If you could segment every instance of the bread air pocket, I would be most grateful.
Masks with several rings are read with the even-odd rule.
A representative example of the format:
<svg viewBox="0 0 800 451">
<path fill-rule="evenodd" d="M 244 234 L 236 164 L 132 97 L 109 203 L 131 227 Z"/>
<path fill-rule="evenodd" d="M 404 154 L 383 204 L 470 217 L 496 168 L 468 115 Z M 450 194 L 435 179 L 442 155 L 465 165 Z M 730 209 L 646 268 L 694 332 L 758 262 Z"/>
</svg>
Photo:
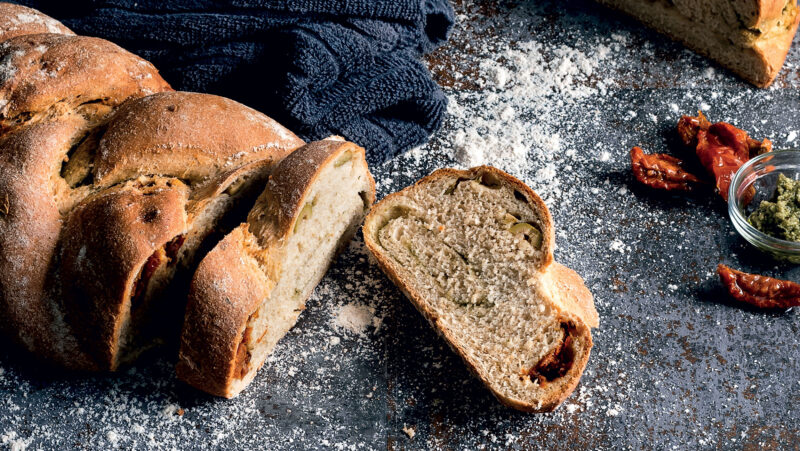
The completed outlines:
<svg viewBox="0 0 800 451">
<path fill-rule="evenodd" d="M 374 207 L 365 221 L 364 232 L 366 246 L 375 256 L 380 266 L 501 402 L 520 410 L 540 412 L 552 410 L 573 391 L 587 362 L 592 343 L 589 327 L 597 325 L 597 317 L 590 294 L 577 274 L 551 260 L 554 241 L 552 222 L 549 212 L 539 197 L 519 180 L 492 167 L 479 167 L 464 171 L 441 169 L 406 189 L 388 196 Z"/>
<path fill-rule="evenodd" d="M 192 280 L 182 335 L 177 372 L 179 378 L 200 389 L 218 396 L 233 397 L 247 386 L 278 342 L 296 322 L 307 300 L 336 255 L 352 238 L 374 199 L 374 182 L 366 164 L 364 149 L 340 139 L 329 139 L 308 144 L 292 153 L 279 164 L 247 218 L 247 222 L 234 229 L 202 260 Z"/>
</svg>

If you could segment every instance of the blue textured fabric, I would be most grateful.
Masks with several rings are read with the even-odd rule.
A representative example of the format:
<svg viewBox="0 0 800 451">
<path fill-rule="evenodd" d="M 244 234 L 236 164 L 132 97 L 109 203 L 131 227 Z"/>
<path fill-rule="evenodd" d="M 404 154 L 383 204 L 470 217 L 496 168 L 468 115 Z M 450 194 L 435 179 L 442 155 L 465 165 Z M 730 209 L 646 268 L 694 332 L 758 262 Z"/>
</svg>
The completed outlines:
<svg viewBox="0 0 800 451">
<path fill-rule="evenodd" d="M 278 120 L 308 141 L 338 134 L 365 147 L 371 163 L 381 162 L 398 152 L 423 143 L 441 124 L 445 112 L 446 98 L 419 59 L 446 40 L 454 21 L 453 9 L 446 0 L 72 0 L 24 0 L 26 4 L 57 18 L 78 33 L 108 39 L 153 62 L 175 89 L 213 93 L 230 97 L 262 111 Z"/>
</svg>

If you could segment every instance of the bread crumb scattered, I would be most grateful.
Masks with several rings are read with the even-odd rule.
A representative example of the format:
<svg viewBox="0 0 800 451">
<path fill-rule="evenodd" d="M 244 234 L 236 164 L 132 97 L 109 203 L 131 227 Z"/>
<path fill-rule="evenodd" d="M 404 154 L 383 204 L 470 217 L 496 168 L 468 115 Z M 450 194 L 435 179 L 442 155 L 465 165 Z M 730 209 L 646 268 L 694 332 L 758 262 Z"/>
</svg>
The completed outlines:
<svg viewBox="0 0 800 451">
<path fill-rule="evenodd" d="M 402 429 L 405 434 L 411 439 L 413 439 L 416 434 L 415 430 L 413 426 L 407 427 L 409 426 L 404 425 Z"/>
</svg>

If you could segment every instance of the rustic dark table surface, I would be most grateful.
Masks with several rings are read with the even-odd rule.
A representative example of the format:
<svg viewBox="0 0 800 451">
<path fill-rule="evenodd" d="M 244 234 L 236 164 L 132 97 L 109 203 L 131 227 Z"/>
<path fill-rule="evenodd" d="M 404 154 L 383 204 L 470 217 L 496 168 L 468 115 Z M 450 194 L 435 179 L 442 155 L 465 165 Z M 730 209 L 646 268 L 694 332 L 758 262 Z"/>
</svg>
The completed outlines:
<svg viewBox="0 0 800 451">
<path fill-rule="evenodd" d="M 174 380 L 171 352 L 153 355 L 116 375 L 66 375 L 37 365 L 5 342 L 0 351 L 0 448 L 267 449 L 545 449 L 779 449 L 800 447 L 800 430 L 797 425 L 800 397 L 800 320 L 796 311 L 764 313 L 740 308 L 727 301 L 714 272 L 720 261 L 741 269 L 797 280 L 800 271 L 762 256 L 734 232 L 722 201 L 715 195 L 663 196 L 637 186 L 629 171 L 628 149 L 637 144 L 652 152 L 679 152 L 674 127 L 679 116 L 702 108 L 712 121 L 727 120 L 782 148 L 797 146 L 800 105 L 800 47 L 795 47 L 773 88 L 758 91 L 715 65 L 618 14 L 581 0 L 500 3 L 457 1 L 458 24 L 450 43 L 429 58 L 431 69 L 450 96 L 450 114 L 443 129 L 426 145 L 373 169 L 381 198 L 439 167 L 491 163 L 527 181 L 548 203 L 557 225 L 557 259 L 581 273 L 595 297 L 602 324 L 593 332 L 595 347 L 578 389 L 554 414 L 525 415 L 502 407 L 481 385 L 370 260 L 359 237 L 338 260 L 314 294 L 299 321 L 248 389 L 234 401 L 208 397 Z"/>
</svg>

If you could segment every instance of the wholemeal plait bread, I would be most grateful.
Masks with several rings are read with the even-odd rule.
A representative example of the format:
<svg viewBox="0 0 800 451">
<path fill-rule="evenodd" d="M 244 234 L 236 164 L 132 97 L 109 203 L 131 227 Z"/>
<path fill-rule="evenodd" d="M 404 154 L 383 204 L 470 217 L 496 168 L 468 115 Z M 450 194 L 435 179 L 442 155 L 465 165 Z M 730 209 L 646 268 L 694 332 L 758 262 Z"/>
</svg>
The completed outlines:
<svg viewBox="0 0 800 451">
<path fill-rule="evenodd" d="M 37 11 L 0 2 L 0 114 L 0 325 L 6 333 L 38 356 L 69 368 L 88 370 L 115 370 L 166 333 L 177 337 L 191 274 L 201 256 L 244 219 L 275 165 L 304 142 L 271 119 L 232 100 L 205 94 L 174 92 L 150 63 L 103 39 L 78 36 Z M 186 281 L 183 288 L 172 282 L 175 278 Z"/>
<path fill-rule="evenodd" d="M 177 372 L 179 378 L 198 388 L 218 396 L 233 397 L 246 387 L 277 343 L 295 323 L 307 299 L 326 271 L 335 255 L 353 236 L 373 202 L 375 194 L 374 182 L 367 166 L 364 149 L 339 139 L 328 139 L 308 144 L 295 151 L 279 164 L 249 215 L 246 222 L 232 231 L 202 260 L 192 280 L 181 340 Z"/>
<path fill-rule="evenodd" d="M 483 166 L 468 170 L 440 169 L 410 187 L 388 196 L 374 206 L 365 221 L 363 230 L 366 245 L 382 269 L 502 403 L 523 411 L 542 412 L 553 410 L 574 390 L 587 363 L 592 343 L 590 328 L 599 325 L 591 294 L 575 272 L 553 261 L 554 235 L 551 217 L 544 203 L 531 189 L 515 178 L 495 168 Z"/>
<path fill-rule="evenodd" d="M 714 60 L 756 86 L 765 87 L 771 84 L 781 69 L 800 21 L 796 0 L 596 0 L 601 3 L 629 14 L 649 26 L 682 43 L 693 50 Z"/>
</svg>

